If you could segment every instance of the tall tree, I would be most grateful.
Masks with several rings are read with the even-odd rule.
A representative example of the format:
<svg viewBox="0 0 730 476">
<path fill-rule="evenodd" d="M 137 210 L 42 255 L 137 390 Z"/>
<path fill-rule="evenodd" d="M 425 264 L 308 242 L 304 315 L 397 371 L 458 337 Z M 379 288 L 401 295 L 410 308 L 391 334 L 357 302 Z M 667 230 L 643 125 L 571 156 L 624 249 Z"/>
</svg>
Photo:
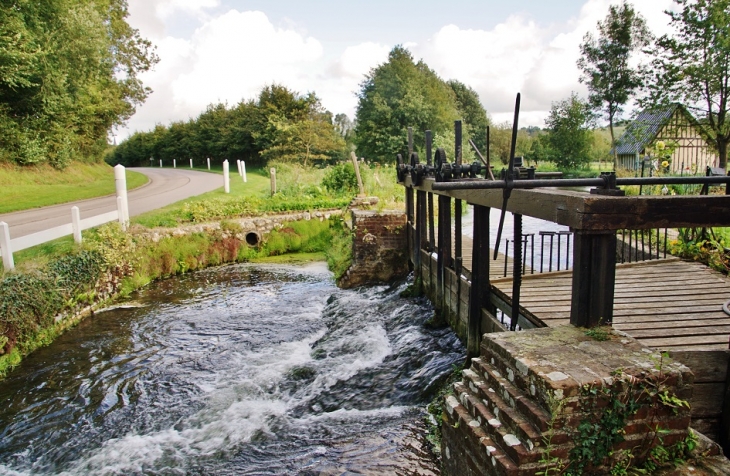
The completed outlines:
<svg viewBox="0 0 730 476">
<path fill-rule="evenodd" d="M 486 149 L 486 128 L 491 122 L 486 111 L 479 100 L 478 94 L 470 87 L 456 80 L 449 80 L 447 83 L 455 94 L 457 110 L 464 122 L 465 136 L 473 140 L 476 145 L 483 154 Z M 466 150 L 471 146 L 465 145 Z"/>
<path fill-rule="evenodd" d="M 546 137 L 546 143 L 552 156 L 551 160 L 560 168 L 570 169 L 580 167 L 588 163 L 591 158 L 591 150 L 593 135 L 590 129 L 593 119 L 590 105 L 579 97 L 573 92 L 569 98 L 552 103 L 550 111 L 545 123 L 548 133 Z"/>
<path fill-rule="evenodd" d="M 644 20 L 634 9 L 632 5 L 625 1 L 620 5 L 611 5 L 605 19 L 597 24 L 598 37 L 589 32 L 585 34 L 581 48 L 581 56 L 577 63 L 582 72 L 580 81 L 587 84 L 590 93 L 588 99 L 591 106 L 595 111 L 603 113 L 609 122 L 612 147 L 614 147 L 614 169 L 619 165 L 615 147 L 614 121 L 621 114 L 623 107 L 642 86 L 642 76 L 639 70 L 630 64 L 632 54 L 651 43 L 651 36 Z"/>
<path fill-rule="evenodd" d="M 123 123 L 150 92 L 140 81 L 138 75 L 152 66 L 157 59 L 150 44 L 126 23 L 127 0 L 12 0 L 3 2 L 0 11 L 0 138 L 0 160 L 26 164 L 46 162 L 61 168 L 73 157 L 95 160 L 106 146 L 106 137 L 111 127 Z"/>
<path fill-rule="evenodd" d="M 403 46 L 395 46 L 389 54 L 388 61 L 372 69 L 361 86 L 356 114 L 355 141 L 359 155 L 378 161 L 392 161 L 397 153 L 405 151 L 407 147 L 407 127 L 413 127 L 417 146 L 424 143 L 424 131 L 430 129 L 436 133 L 449 131 L 453 126 L 453 121 L 459 117 L 456 107 L 454 94 L 450 87 L 442 80 L 422 61 L 415 63 L 411 54 Z"/>
<path fill-rule="evenodd" d="M 727 168 L 728 144 L 730 140 L 730 121 L 728 117 L 728 98 L 730 94 L 730 0 L 674 0 L 682 9 L 678 12 L 667 11 L 674 31 L 672 35 L 664 35 L 657 40 L 652 52 L 655 56 L 650 74 L 649 87 L 650 93 L 645 104 L 659 104 L 678 101 L 683 103 L 698 117 L 718 151 L 720 167 Z"/>
</svg>

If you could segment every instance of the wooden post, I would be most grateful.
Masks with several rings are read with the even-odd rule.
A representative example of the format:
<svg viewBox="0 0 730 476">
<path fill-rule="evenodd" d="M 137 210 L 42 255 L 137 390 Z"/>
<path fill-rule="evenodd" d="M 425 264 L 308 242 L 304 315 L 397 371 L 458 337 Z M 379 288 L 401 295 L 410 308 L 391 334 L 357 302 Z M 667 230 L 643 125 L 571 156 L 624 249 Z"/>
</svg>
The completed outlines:
<svg viewBox="0 0 730 476">
<path fill-rule="evenodd" d="M 486 307 L 491 311 L 489 296 L 490 292 L 489 269 L 490 256 L 489 241 L 489 222 L 490 208 L 474 205 L 474 212 L 473 235 L 472 274 L 469 314 L 467 333 L 467 360 L 480 356 L 480 343 L 483 332 L 482 327 L 482 308 Z"/>
<path fill-rule="evenodd" d="M 513 278 L 512 301 L 512 314 L 510 317 L 510 330 L 515 332 L 519 317 L 520 311 L 519 307 L 520 297 L 520 293 L 522 278 L 522 214 L 513 214 Z M 508 251 L 505 249 L 505 261 L 506 263 Z"/>
<path fill-rule="evenodd" d="M 190 167 L 192 170 L 193 168 L 193 159 L 189 159 Z"/>
<path fill-rule="evenodd" d="M 416 282 L 418 287 L 417 291 L 419 295 L 422 293 L 422 250 L 424 246 L 426 234 L 426 192 L 418 190 L 416 198 L 416 221 L 415 246 L 414 265 Z"/>
<path fill-rule="evenodd" d="M 247 178 L 245 161 L 242 160 L 241 162 L 242 174 L 243 182 L 246 183 L 247 183 Z"/>
<path fill-rule="evenodd" d="M 454 268 L 458 276 L 460 277 L 463 257 L 462 256 L 462 200 L 456 198 L 455 203 L 455 207 L 454 256 Z M 455 133 L 455 161 L 459 167 L 462 163 L 462 121 L 455 121 L 454 125 Z"/>
<path fill-rule="evenodd" d="M 173 159 L 173 168 L 176 168 L 176 159 Z"/>
<path fill-rule="evenodd" d="M 162 159 L 159 160 L 160 168 L 164 167 L 163 166 L 163 162 Z"/>
<path fill-rule="evenodd" d="M 432 251 L 435 247 L 434 211 L 433 193 L 429 191 L 427 195 L 428 219 L 428 226 L 429 234 L 428 241 L 429 245 L 428 250 Z M 425 131 L 426 145 L 426 153 L 427 165 L 432 165 L 432 141 L 433 139 L 431 130 Z"/>
<path fill-rule="evenodd" d="M 271 196 L 273 196 L 276 192 L 277 188 L 276 183 L 276 169 L 274 168 L 270 168 L 271 191 Z"/>
<path fill-rule="evenodd" d="M 351 152 L 351 157 L 356 175 L 359 191 L 359 197 L 365 197 L 365 191 L 362 180 L 360 172 L 359 163 L 355 152 Z"/>
<path fill-rule="evenodd" d="M 0 253 L 2 254 L 2 258 L 3 264 L 5 271 L 8 271 L 14 269 L 14 262 L 13 257 L 12 250 L 10 246 L 10 241 L 9 228 L 8 224 L 4 222 L 0 222 Z"/>
<path fill-rule="evenodd" d="M 570 323 L 575 326 L 589 328 L 612 323 L 615 282 L 616 252 L 617 241 L 615 232 L 605 233 L 576 230 L 574 234 L 572 294 Z"/>
<path fill-rule="evenodd" d="M 207 158 L 207 169 L 209 170 L 211 169 L 210 162 L 210 158 Z"/>
<path fill-rule="evenodd" d="M 415 248 L 414 244 L 415 242 L 413 229 L 414 223 L 414 191 L 413 187 L 406 187 L 406 197 L 405 199 L 406 203 L 407 225 L 407 244 L 410 255 L 410 263 L 413 267 L 415 264 Z M 410 156 L 413 152 L 413 131 L 412 127 L 408 127 L 408 156 L 407 163 L 410 163 Z"/>
<path fill-rule="evenodd" d="M 229 164 L 227 160 L 224 160 L 223 163 L 224 188 L 224 190 L 226 194 L 230 193 L 230 189 L 229 168 Z"/>
<path fill-rule="evenodd" d="M 446 294 L 445 287 L 445 269 L 451 266 L 451 199 L 447 196 L 439 195 L 438 200 L 439 212 L 438 232 L 437 285 L 437 307 L 439 306 L 442 311 L 445 309 L 444 302 Z"/>
<path fill-rule="evenodd" d="M 72 220 L 72 226 L 74 241 L 78 244 L 82 243 L 82 239 L 80 219 L 80 212 L 78 206 L 74 206 L 71 208 Z"/>
</svg>

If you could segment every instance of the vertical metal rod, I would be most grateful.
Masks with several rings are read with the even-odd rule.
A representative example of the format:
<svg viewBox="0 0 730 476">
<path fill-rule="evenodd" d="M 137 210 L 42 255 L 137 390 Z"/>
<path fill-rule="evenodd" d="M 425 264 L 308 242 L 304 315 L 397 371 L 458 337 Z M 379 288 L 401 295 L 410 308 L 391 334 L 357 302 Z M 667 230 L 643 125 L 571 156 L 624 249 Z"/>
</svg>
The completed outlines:
<svg viewBox="0 0 730 476">
<path fill-rule="evenodd" d="M 624 230 L 618 230 L 617 233 L 617 238 L 619 233 L 621 234 L 621 253 L 620 255 L 621 263 L 624 263 L 624 259 L 625 243 L 624 239 L 625 235 Z"/>
<path fill-rule="evenodd" d="M 649 253 L 649 260 L 651 260 L 653 256 L 652 245 L 652 234 L 653 234 L 652 230 L 648 230 L 648 237 L 649 243 L 648 241 Z"/>
<path fill-rule="evenodd" d="M 534 274 L 534 256 L 535 252 L 534 247 L 534 234 L 531 234 L 531 248 L 532 252 L 531 257 L 531 274 Z"/>
<path fill-rule="evenodd" d="M 519 310 L 520 294 L 522 278 L 521 268 L 522 256 L 522 215 L 513 213 L 514 229 L 513 237 L 515 237 L 514 241 L 513 278 L 512 303 L 512 313 L 510 325 L 510 331 L 516 330 L 519 316 Z"/>
<path fill-rule="evenodd" d="M 504 273 L 504 277 L 508 276 L 507 275 L 508 263 L 508 252 L 510 239 L 505 239 L 505 244 L 506 244 L 505 248 L 506 252 L 505 254 Z"/>
<path fill-rule="evenodd" d="M 521 267 L 521 274 L 524 275 L 526 270 L 526 266 L 527 246 L 527 237 L 523 234 L 521 238 L 522 244 L 522 250 L 523 248 Z"/>
<path fill-rule="evenodd" d="M 663 257 L 666 258 L 667 252 L 667 228 L 665 228 L 664 235 L 664 248 Z"/>
<path fill-rule="evenodd" d="M 554 234 L 550 233 L 550 244 L 549 263 L 549 272 L 552 272 L 553 256 L 553 244 Z"/>
<path fill-rule="evenodd" d="M 570 244 L 571 234 L 570 236 L 569 232 L 566 236 L 566 241 L 567 239 L 566 246 L 566 257 L 565 270 L 569 269 L 570 246 Z"/>
<path fill-rule="evenodd" d="M 542 233 L 540 233 L 541 241 L 541 248 L 540 267 L 540 273 L 543 273 L 544 252 L 544 236 L 546 236 Z"/>
<path fill-rule="evenodd" d="M 641 230 L 641 261 L 646 261 L 646 245 L 644 242 L 644 230 Z"/>
<path fill-rule="evenodd" d="M 561 258 L 561 236 L 559 232 L 557 235 L 557 271 L 561 270 L 560 264 Z"/>
</svg>

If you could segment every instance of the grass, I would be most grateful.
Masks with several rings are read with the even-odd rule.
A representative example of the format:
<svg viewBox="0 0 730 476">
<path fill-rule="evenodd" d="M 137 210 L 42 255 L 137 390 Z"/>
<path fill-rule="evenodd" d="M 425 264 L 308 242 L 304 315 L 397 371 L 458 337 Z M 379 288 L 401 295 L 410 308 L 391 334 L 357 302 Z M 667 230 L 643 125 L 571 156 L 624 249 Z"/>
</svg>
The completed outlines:
<svg viewBox="0 0 730 476">
<path fill-rule="evenodd" d="M 115 193 L 114 169 L 107 164 L 74 163 L 62 171 L 46 165 L 23 167 L 0 163 L 0 213 L 5 213 L 97 197 Z M 144 174 L 127 170 L 127 186 L 130 190 L 145 184 L 149 181 Z"/>
<path fill-rule="evenodd" d="M 186 199 L 132 218 L 131 223 L 151 228 L 162 226 L 177 226 L 183 217 L 186 204 L 188 208 L 196 204 L 203 204 L 215 200 L 246 200 L 263 198 L 270 193 L 270 180 L 263 169 L 247 169 L 247 180 L 245 184 L 237 172 L 234 165 L 230 178 L 230 193 L 226 194 L 222 188 L 200 195 Z M 222 171 L 214 170 L 221 173 Z"/>
</svg>

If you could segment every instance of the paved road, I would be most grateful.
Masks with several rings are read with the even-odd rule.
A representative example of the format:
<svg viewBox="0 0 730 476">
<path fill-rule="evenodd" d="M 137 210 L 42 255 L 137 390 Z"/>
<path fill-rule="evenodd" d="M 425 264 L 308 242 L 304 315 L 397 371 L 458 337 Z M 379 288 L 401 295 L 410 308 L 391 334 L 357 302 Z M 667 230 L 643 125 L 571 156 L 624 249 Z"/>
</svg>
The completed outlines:
<svg viewBox="0 0 730 476">
<path fill-rule="evenodd" d="M 131 168 L 129 169 L 147 175 L 150 180 L 148 184 L 128 192 L 129 212 L 133 216 L 168 205 L 186 198 L 214 190 L 223 186 L 223 175 L 182 169 L 154 168 Z M 79 206 L 81 219 L 116 210 L 116 196 L 108 196 L 0 215 L 0 221 L 8 222 L 11 240 L 12 239 L 71 222 L 71 206 Z"/>
</svg>

